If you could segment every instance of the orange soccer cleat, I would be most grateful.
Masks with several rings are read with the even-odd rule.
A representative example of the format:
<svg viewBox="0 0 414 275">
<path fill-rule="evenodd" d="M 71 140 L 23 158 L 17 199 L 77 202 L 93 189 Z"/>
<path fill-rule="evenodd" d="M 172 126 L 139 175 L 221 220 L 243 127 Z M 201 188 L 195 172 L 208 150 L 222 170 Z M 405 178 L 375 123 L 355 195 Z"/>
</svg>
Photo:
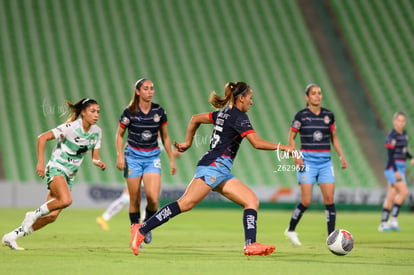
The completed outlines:
<svg viewBox="0 0 414 275">
<path fill-rule="evenodd" d="M 264 256 L 269 255 L 275 251 L 276 247 L 272 245 L 261 244 L 257 242 L 252 244 L 244 246 L 244 254 L 247 256 L 257 255 Z"/>
<path fill-rule="evenodd" d="M 139 229 L 141 225 L 142 224 L 135 224 L 131 225 L 131 231 L 130 229 L 131 234 L 131 238 L 130 245 L 132 251 L 134 255 L 138 255 L 140 246 L 143 241 L 145 237 L 145 236 L 140 233 Z"/>
</svg>

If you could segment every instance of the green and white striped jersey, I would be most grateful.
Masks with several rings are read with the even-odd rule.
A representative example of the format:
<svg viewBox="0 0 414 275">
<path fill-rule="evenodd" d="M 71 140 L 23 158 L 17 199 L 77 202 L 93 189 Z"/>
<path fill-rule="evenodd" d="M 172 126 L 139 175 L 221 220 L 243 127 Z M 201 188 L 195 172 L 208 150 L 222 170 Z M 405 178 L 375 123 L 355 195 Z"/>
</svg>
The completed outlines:
<svg viewBox="0 0 414 275">
<path fill-rule="evenodd" d="M 82 125 L 82 119 L 80 118 L 72 122 L 63 124 L 51 130 L 58 142 L 52 153 L 51 158 L 47 164 L 47 168 L 56 168 L 62 170 L 69 178 L 73 178 L 78 170 L 88 150 L 96 149 L 100 149 L 101 143 L 101 136 L 102 136 L 100 127 L 93 124 L 88 132 L 84 132 Z"/>
</svg>

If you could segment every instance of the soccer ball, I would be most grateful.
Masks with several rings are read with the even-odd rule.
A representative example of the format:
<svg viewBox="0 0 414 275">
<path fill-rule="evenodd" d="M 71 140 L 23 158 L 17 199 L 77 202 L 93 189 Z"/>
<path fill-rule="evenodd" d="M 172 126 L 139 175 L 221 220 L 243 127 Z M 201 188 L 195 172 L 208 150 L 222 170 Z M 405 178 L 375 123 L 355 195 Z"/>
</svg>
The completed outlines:
<svg viewBox="0 0 414 275">
<path fill-rule="evenodd" d="M 327 245 L 329 250 L 334 254 L 339 256 L 343 256 L 349 253 L 353 249 L 354 243 L 354 239 L 351 233 L 348 231 L 344 229 L 337 229 L 330 234 L 327 239 Z"/>
</svg>

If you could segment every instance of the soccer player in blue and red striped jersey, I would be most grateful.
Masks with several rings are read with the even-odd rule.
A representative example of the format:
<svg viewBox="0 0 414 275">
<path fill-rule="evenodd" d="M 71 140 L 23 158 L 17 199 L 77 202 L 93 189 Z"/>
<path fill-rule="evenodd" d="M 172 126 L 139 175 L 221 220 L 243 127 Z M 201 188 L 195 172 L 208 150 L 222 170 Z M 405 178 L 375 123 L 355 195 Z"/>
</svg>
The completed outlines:
<svg viewBox="0 0 414 275">
<path fill-rule="evenodd" d="M 405 176 L 406 164 L 406 160 L 410 158 L 412 166 L 414 164 L 414 160 L 408 150 L 408 137 L 405 130 L 406 120 L 406 114 L 403 112 L 396 112 L 393 116 L 393 124 L 394 128 L 387 134 L 385 146 L 387 148 L 388 158 L 384 173 L 388 183 L 387 194 L 383 204 L 381 222 L 378 228 L 379 232 L 388 231 L 399 231 L 400 229 L 397 219 L 400 209 L 400 208 L 408 194 L 408 191 Z M 388 221 L 390 214 L 391 211 L 391 219 Z"/>
<path fill-rule="evenodd" d="M 185 141 L 181 143 L 174 143 L 179 152 L 183 152 L 191 147 L 195 133 L 201 124 L 213 124 L 214 126 L 210 141 L 210 149 L 199 160 L 195 174 L 183 195 L 176 201 L 164 206 L 154 215 L 142 224 L 133 243 L 132 250 L 136 256 L 139 252 L 139 247 L 146 233 L 163 224 L 178 214 L 191 210 L 195 206 L 213 190 L 244 208 L 243 221 L 245 240 L 244 254 L 248 256 L 253 255 L 269 255 L 275 250 L 275 246 L 263 244 L 256 242 L 256 224 L 259 201 L 254 192 L 234 176 L 231 171 L 233 163 L 243 138 L 247 138 L 254 148 L 264 150 L 282 150 L 291 152 L 292 147 L 275 143 L 271 143 L 260 138 L 253 128 L 247 115 L 252 103 L 253 91 L 245 82 L 228 82 L 225 87 L 224 97 L 219 97 L 214 91 L 210 97 L 210 102 L 215 108 L 223 108 L 214 112 L 198 114 L 193 116 L 188 126 Z"/>
<path fill-rule="evenodd" d="M 141 217 L 140 213 L 141 193 L 141 181 L 142 181 L 146 196 L 147 203 L 145 217 L 149 219 L 158 209 L 161 184 L 161 171 L 160 148 L 158 145 L 158 135 L 159 133 L 166 152 L 170 160 L 170 173 L 175 175 L 176 167 L 170 139 L 167 128 L 167 114 L 161 106 L 152 102 L 154 92 L 154 85 L 152 81 L 144 78 L 136 82 L 133 96 L 128 106 L 124 110 L 120 118 L 116 136 L 117 162 L 117 168 L 124 171 L 130 198 L 129 209 L 129 214 L 131 226 L 131 234 L 134 235 L 137 230 Z M 127 144 L 125 149 L 123 143 L 124 133 L 128 130 Z M 151 231 L 146 236 L 145 243 L 150 243 L 152 239 Z"/>
<path fill-rule="evenodd" d="M 339 156 L 341 163 L 341 168 L 347 168 L 347 163 L 343 155 L 336 131 L 335 120 L 334 114 L 326 108 L 321 107 L 322 97 L 321 88 L 315 84 L 309 84 L 305 90 L 307 107 L 296 114 L 291 125 L 289 136 L 289 144 L 295 147 L 295 138 L 299 132 L 301 141 L 300 157 L 295 158 L 295 164 L 298 168 L 297 177 L 301 192 L 301 201 L 294 210 L 288 227 L 285 232 L 286 237 L 295 245 L 301 245 L 295 229 L 303 214 L 307 209 L 311 203 L 312 197 L 312 190 L 314 183 L 318 184 L 322 193 L 326 211 L 327 227 L 328 235 L 335 230 L 336 214 L 334 199 L 334 175 L 331 157 L 331 142 Z"/>
</svg>

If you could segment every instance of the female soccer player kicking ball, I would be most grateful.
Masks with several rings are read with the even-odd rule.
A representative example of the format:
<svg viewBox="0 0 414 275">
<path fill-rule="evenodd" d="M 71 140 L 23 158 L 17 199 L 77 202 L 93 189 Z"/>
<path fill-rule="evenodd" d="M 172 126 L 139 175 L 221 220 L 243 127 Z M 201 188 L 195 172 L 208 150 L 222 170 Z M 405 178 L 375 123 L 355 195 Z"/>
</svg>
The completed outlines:
<svg viewBox="0 0 414 275">
<path fill-rule="evenodd" d="M 245 185 L 230 172 L 241 142 L 245 136 L 256 149 L 269 150 L 289 150 L 293 147 L 268 142 L 260 138 L 253 129 L 246 112 L 250 109 L 252 103 L 253 91 L 245 82 L 231 82 L 226 84 L 224 97 L 219 97 L 213 92 L 210 97 L 210 102 L 215 108 L 224 108 L 216 112 L 198 114 L 193 116 L 187 128 L 185 143 L 174 143 L 179 152 L 183 152 L 190 148 L 196 131 L 201 124 L 214 124 L 210 145 L 210 150 L 199 160 L 194 177 L 188 186 L 184 194 L 176 201 L 164 206 L 155 214 L 141 225 L 137 225 L 133 230 L 133 238 L 131 244 L 131 248 L 134 254 L 138 256 L 140 246 L 147 233 L 166 222 L 171 218 L 183 212 L 189 211 L 195 206 L 213 190 L 221 194 L 244 208 L 243 217 L 243 222 L 245 241 L 244 254 L 248 256 L 253 255 L 269 255 L 275 250 L 275 246 L 256 243 L 256 224 L 259 201 L 254 192 Z"/>
<path fill-rule="evenodd" d="M 47 197 L 47 201 L 34 211 L 27 212 L 22 224 L 14 230 L 4 235 L 2 239 L 3 245 L 8 246 L 12 249 L 17 250 L 25 250 L 18 245 L 16 240 L 42 228 L 50 223 L 54 222 L 63 209 L 71 205 L 72 201 L 71 190 L 75 175 L 79 168 L 87 152 L 92 151 L 92 163 L 105 171 L 106 164 L 100 160 L 101 130 L 96 124 L 99 118 L 100 109 L 98 104 L 94 99 L 85 98 L 74 104 L 67 102 L 69 108 L 70 116 L 64 124 L 60 125 L 53 129 L 42 134 L 38 137 L 37 150 L 37 160 L 36 173 L 42 178 L 46 177 L 49 191 Z M 44 154 L 46 142 L 57 138 L 59 140 L 45 169 L 44 160 Z"/>
</svg>

